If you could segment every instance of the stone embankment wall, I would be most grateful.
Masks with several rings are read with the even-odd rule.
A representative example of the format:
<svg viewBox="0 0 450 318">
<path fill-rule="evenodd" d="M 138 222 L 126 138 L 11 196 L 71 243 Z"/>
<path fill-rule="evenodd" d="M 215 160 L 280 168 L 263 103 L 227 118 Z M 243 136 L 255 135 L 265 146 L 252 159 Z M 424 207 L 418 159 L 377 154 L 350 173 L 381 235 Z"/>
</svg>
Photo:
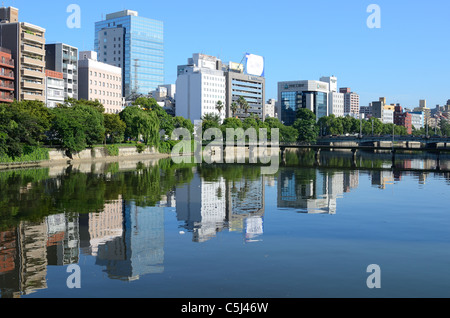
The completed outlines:
<svg viewBox="0 0 450 318">
<path fill-rule="evenodd" d="M 49 149 L 49 160 L 52 161 L 86 160 L 103 159 L 112 158 L 108 153 L 107 148 L 99 148 L 87 149 L 78 153 L 74 155 L 70 158 L 66 155 L 65 151 L 56 149 Z M 119 147 L 119 155 L 113 158 L 132 157 L 139 156 L 158 155 L 159 153 L 153 148 L 147 149 L 140 153 L 137 151 L 136 147 Z"/>
</svg>

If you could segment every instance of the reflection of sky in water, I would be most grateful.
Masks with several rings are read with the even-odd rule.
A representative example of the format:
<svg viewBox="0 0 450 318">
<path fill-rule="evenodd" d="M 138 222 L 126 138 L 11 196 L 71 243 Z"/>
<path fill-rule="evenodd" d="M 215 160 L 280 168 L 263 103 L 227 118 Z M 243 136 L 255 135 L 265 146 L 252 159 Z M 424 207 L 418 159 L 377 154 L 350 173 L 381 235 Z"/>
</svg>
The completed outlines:
<svg viewBox="0 0 450 318">
<path fill-rule="evenodd" d="M 447 208 L 449 181 L 440 176 L 429 174 L 393 173 L 389 171 L 372 171 L 297 169 L 281 169 L 279 176 L 229 182 L 221 178 L 206 183 L 197 173 L 189 184 L 180 186 L 157 207 L 139 208 L 132 202 L 120 201 L 107 203 L 104 213 L 79 216 L 77 227 L 60 215 L 48 218 L 46 226 L 35 225 L 22 235 L 41 235 L 62 241 L 63 245 L 42 246 L 41 250 L 55 256 L 46 258 L 47 269 L 41 267 L 38 259 L 28 265 L 30 274 L 34 268 L 42 271 L 42 276 L 22 275 L 43 283 L 41 287 L 24 297 L 249 297 L 450 297 L 450 277 L 447 270 L 450 260 L 450 215 Z M 65 285 L 68 275 L 65 271 L 69 262 L 80 264 L 82 276 L 82 289 L 70 291 Z M 381 266 L 382 289 L 372 291 L 366 287 L 367 267 L 371 264 L 377 264 Z M 8 275 L 0 274 L 0 286 L 19 287 L 6 280 Z M 249 196 L 242 195 L 248 189 Z"/>
</svg>

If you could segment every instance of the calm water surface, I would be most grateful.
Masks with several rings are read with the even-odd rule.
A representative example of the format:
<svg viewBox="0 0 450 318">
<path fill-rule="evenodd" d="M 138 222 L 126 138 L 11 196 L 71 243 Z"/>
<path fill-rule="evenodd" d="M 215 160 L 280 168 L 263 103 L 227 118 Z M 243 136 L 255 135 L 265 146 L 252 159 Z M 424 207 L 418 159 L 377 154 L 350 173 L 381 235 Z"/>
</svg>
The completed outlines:
<svg viewBox="0 0 450 318">
<path fill-rule="evenodd" d="M 399 155 L 393 171 L 389 155 L 360 155 L 355 162 L 345 153 L 323 153 L 320 162 L 315 162 L 313 153 L 289 153 L 287 162 L 276 175 L 261 175 L 261 168 L 253 165 L 173 165 L 170 160 L 92 164 L 0 172 L 0 297 L 45 298 L 71 297 L 142 298 L 210 298 L 433 297 L 450 297 L 450 210 L 449 205 L 450 173 L 433 171 L 437 162 L 432 156 L 416 157 L 413 161 Z M 372 264 L 380 265 L 381 289 L 369 289 L 366 282 L 370 274 L 366 268 Z M 69 266 L 74 264 L 80 267 L 81 289 L 69 289 L 67 283 Z M 447 169 L 448 160 L 442 158 L 441 169 Z"/>
</svg>

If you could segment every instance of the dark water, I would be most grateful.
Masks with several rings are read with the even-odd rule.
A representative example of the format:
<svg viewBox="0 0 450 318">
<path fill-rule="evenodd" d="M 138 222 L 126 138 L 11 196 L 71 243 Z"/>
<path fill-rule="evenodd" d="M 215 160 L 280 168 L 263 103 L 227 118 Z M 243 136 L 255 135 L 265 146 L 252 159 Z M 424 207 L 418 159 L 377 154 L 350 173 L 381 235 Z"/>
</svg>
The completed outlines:
<svg viewBox="0 0 450 318">
<path fill-rule="evenodd" d="M 355 161 L 347 153 L 324 153 L 317 163 L 312 152 L 288 153 L 286 166 L 282 166 L 276 175 L 261 175 L 261 167 L 253 165 L 175 165 L 169 160 L 133 162 L 105 163 L 0 172 L 0 297 L 45 298 L 71 297 L 134 298 L 231 298 L 450 297 L 450 211 L 449 204 L 450 174 L 446 171 L 448 158 L 441 158 L 440 167 L 442 171 L 436 172 L 436 159 L 432 155 L 420 156 L 398 155 L 393 169 L 390 155 L 361 154 Z M 367 281 L 372 272 L 366 272 L 370 264 L 377 264 L 381 270 L 376 278 L 382 288 L 368 288 Z M 68 288 L 71 265 L 78 265 L 81 288 Z"/>
</svg>

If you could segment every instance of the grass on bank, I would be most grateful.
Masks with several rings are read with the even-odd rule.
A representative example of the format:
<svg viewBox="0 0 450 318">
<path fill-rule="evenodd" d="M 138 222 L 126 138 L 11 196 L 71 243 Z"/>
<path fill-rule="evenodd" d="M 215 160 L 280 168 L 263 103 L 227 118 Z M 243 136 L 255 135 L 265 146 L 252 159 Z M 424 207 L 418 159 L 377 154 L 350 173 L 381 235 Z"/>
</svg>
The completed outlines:
<svg viewBox="0 0 450 318">
<path fill-rule="evenodd" d="M 37 162 L 42 161 L 49 160 L 49 150 L 45 148 L 25 146 L 24 148 L 24 152 L 20 157 L 12 158 L 6 155 L 0 155 L 0 163 L 6 164 L 13 163 L 20 163 Z"/>
</svg>

